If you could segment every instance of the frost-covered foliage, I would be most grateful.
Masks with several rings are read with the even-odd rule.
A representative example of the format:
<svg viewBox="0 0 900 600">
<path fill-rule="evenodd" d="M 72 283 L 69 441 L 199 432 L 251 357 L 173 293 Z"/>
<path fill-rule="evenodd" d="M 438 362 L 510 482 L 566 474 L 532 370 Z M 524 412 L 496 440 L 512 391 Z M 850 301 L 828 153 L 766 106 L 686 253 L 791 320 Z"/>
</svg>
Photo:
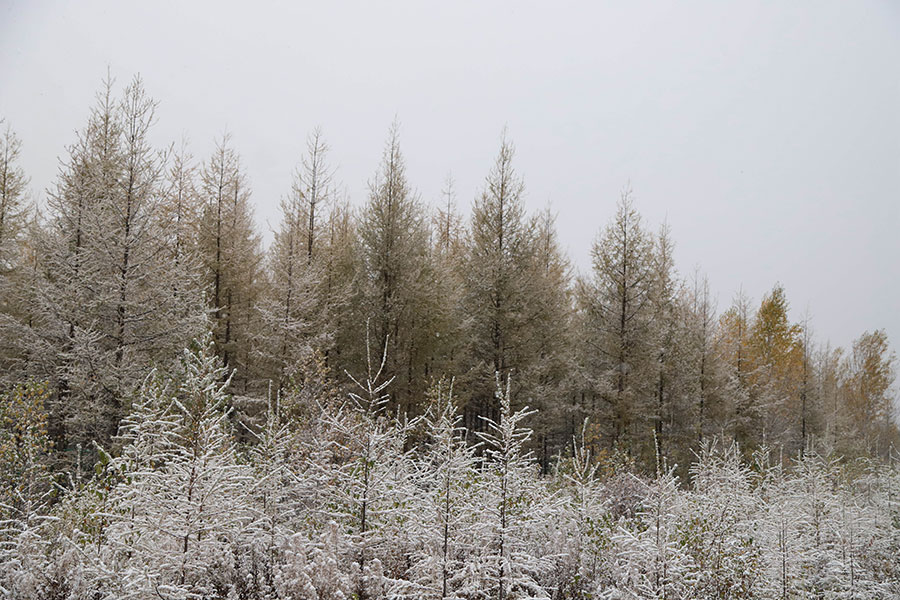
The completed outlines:
<svg viewBox="0 0 900 600">
<path fill-rule="evenodd" d="M 115 454 L 99 449 L 93 478 L 59 485 L 51 481 L 44 389 L 36 383 L 0 397 L 0 468 L 4 474 L 0 537 L 0 597 L 29 599 L 210 598 L 310 599 L 395 598 L 515 599 L 534 598 L 895 598 L 900 592 L 900 470 L 896 463 L 839 460 L 810 451 L 790 465 L 770 463 L 770 451 L 747 463 L 736 446 L 704 445 L 684 482 L 662 462 L 655 477 L 635 476 L 624 461 L 592 450 L 589 423 L 547 476 L 527 449 L 529 409 L 512 410 L 511 381 L 497 382 L 498 417 L 470 439 L 448 383 L 434 386 L 424 415 L 413 420 L 386 410 L 390 380 L 383 377 L 384 360 L 373 362 L 345 401 L 316 374 L 297 379 L 299 388 L 271 397 L 262 419 L 239 437 L 229 392 L 230 377 L 208 335 L 192 345 L 175 365 L 148 374 L 119 430 Z"/>
</svg>

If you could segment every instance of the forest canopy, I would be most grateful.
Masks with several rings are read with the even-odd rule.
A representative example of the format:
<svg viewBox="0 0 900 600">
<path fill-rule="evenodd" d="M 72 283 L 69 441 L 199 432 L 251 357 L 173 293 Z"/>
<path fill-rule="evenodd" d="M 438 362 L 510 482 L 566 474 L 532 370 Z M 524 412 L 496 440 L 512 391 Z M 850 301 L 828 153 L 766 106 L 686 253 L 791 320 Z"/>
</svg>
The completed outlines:
<svg viewBox="0 0 900 600">
<path fill-rule="evenodd" d="M 778 283 L 757 303 L 740 293 L 720 311 L 702 274 L 676 270 L 674 233 L 644 221 L 629 189 L 609 202 L 612 218 L 597 230 L 589 273 L 576 274 L 560 245 L 552 211 L 527 212 L 513 144 L 506 133 L 465 220 L 449 181 L 441 204 L 427 206 L 407 177 L 398 124 L 392 125 L 363 203 L 356 209 L 340 194 L 325 132 L 310 132 L 270 246 L 264 248 L 253 214 L 252 190 L 233 139 L 224 134 L 210 156 L 195 158 L 186 145 L 158 148 L 150 141 L 158 107 L 137 76 L 123 89 L 105 81 L 42 206 L 32 204 L 19 158 L 22 142 L 5 122 L 0 141 L 0 595 L 21 598 L 383 598 L 789 597 L 889 597 L 900 592 L 896 553 L 900 547 L 897 454 L 896 357 L 883 330 L 864 331 L 846 350 L 816 342 L 809 320 L 791 322 L 787 291 Z"/>
</svg>

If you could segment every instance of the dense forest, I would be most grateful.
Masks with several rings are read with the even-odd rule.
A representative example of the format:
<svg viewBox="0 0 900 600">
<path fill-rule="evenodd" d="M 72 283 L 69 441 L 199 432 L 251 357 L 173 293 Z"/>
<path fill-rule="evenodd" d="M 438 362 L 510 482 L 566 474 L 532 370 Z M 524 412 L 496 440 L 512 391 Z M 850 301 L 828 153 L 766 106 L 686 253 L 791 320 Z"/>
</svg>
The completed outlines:
<svg viewBox="0 0 900 600">
<path fill-rule="evenodd" d="M 365 200 L 356 207 L 340 193 L 324 133 L 313 130 L 281 205 L 282 219 L 266 249 L 254 220 L 251 188 L 233 140 L 223 135 L 210 156 L 196 159 L 185 145 L 159 148 L 150 143 L 157 105 L 137 77 L 121 90 L 106 81 L 40 206 L 30 200 L 28 176 L 17 163 L 22 143 L 4 122 L 0 152 L 0 596 L 15 598 L 886 598 L 900 595 L 900 470 L 896 459 L 895 356 L 883 330 L 864 331 L 847 350 L 815 341 L 809 321 L 791 322 L 786 291 L 778 283 L 757 304 L 741 293 L 720 311 L 702 274 L 677 272 L 672 232 L 643 221 L 627 190 L 609 201 L 611 220 L 597 228 L 590 273 L 577 274 L 560 248 L 552 212 L 527 213 L 513 145 L 505 135 L 467 219 L 461 217 L 451 179 L 434 207 L 422 202 L 406 175 L 398 127 L 391 128 Z"/>
</svg>

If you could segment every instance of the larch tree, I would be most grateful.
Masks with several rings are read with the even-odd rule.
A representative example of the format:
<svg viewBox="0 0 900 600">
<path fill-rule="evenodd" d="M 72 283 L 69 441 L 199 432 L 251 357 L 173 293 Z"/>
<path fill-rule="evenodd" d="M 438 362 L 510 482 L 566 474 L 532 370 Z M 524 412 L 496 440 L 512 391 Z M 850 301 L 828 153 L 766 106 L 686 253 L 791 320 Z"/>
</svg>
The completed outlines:
<svg viewBox="0 0 900 600">
<path fill-rule="evenodd" d="M 686 434 L 696 416 L 695 405 L 689 399 L 686 387 L 686 363 L 684 307 L 681 303 L 680 283 L 674 266 L 674 246 L 668 225 L 664 223 L 654 238 L 651 262 L 652 278 L 652 291 L 650 296 L 652 311 L 652 334 L 656 351 L 655 380 L 654 441 L 657 460 L 666 460 L 674 455 L 689 459 L 690 453 L 686 447 Z"/>
<path fill-rule="evenodd" d="M 499 374 L 495 378 L 500 411 L 498 420 L 485 418 L 487 429 L 476 433 L 484 444 L 486 460 L 482 467 L 483 526 L 486 534 L 483 539 L 486 548 L 476 552 L 483 564 L 477 570 L 482 579 L 474 583 L 478 589 L 491 589 L 490 596 L 500 600 L 511 598 L 546 598 L 546 592 L 537 584 L 545 564 L 529 543 L 529 537 L 538 530 L 549 504 L 537 477 L 537 467 L 532 453 L 526 450 L 526 445 L 533 431 L 521 426 L 522 421 L 534 413 L 527 406 L 513 413 L 510 379 L 503 386 Z"/>
<path fill-rule="evenodd" d="M 718 351 L 733 379 L 729 401 L 730 406 L 725 408 L 728 433 L 746 450 L 751 450 L 755 445 L 762 415 L 759 408 L 753 401 L 749 392 L 750 383 L 749 374 L 752 370 L 749 354 L 750 329 L 753 319 L 753 314 L 748 297 L 740 290 L 733 300 L 732 304 L 719 318 L 716 341 Z"/>
<path fill-rule="evenodd" d="M 715 329 L 715 309 L 709 293 L 708 279 L 695 272 L 692 283 L 686 297 L 689 344 L 692 351 L 694 380 L 693 390 L 696 395 L 697 420 L 695 424 L 697 444 L 701 446 L 712 428 L 710 424 L 715 421 L 710 414 L 715 412 L 713 397 L 715 390 L 713 362 L 716 356 L 713 349 Z"/>
<path fill-rule="evenodd" d="M 439 317 L 439 299 L 431 294 L 435 273 L 430 254 L 428 225 L 423 207 L 408 183 L 405 164 L 399 145 L 399 126 L 395 123 L 391 129 L 379 172 L 370 184 L 369 199 L 360 217 L 359 234 L 361 245 L 359 313 L 352 318 L 357 328 L 369 321 L 376 344 L 389 350 L 385 372 L 395 380 L 392 404 L 404 411 L 417 410 L 415 404 L 422 396 L 428 375 L 427 367 L 436 339 L 436 322 Z"/>
<path fill-rule="evenodd" d="M 855 340 L 846 363 L 847 375 L 843 385 L 846 414 L 859 443 L 864 444 L 866 449 L 874 454 L 888 454 L 898 439 L 895 413 L 896 393 L 893 387 L 895 381 L 897 358 L 890 348 L 885 332 L 881 329 L 863 334 Z"/>
<path fill-rule="evenodd" d="M 777 284 L 770 294 L 763 298 L 750 329 L 748 345 L 750 363 L 753 368 L 749 378 L 751 385 L 749 392 L 752 400 L 767 418 L 762 420 L 761 441 L 770 444 L 787 444 L 791 451 L 800 450 L 800 417 L 798 388 L 802 360 L 801 329 L 798 325 L 791 324 L 788 317 L 788 304 L 783 288 Z M 777 419 L 769 418 L 773 415 L 779 415 Z"/>
<path fill-rule="evenodd" d="M 688 425 L 692 431 L 685 434 L 695 438 L 690 448 L 695 451 L 703 447 L 706 442 L 717 439 L 726 440 L 734 438 L 735 407 L 740 404 L 743 392 L 729 362 L 720 333 L 720 325 L 714 302 L 711 297 L 707 278 L 695 273 L 683 297 L 685 320 L 684 338 L 680 342 L 687 347 L 687 362 L 684 375 L 688 380 L 685 391 L 693 398 L 692 407 L 693 422 Z M 689 460 L 683 466 L 693 461 Z"/>
<path fill-rule="evenodd" d="M 360 268 L 363 247 L 358 235 L 359 225 L 349 200 L 345 196 L 335 198 L 324 226 L 323 236 L 320 245 L 322 252 L 321 258 L 323 271 L 322 293 L 326 303 L 327 328 L 333 332 L 332 344 L 322 352 L 330 369 L 336 373 L 340 373 L 361 363 L 361 354 L 358 349 L 362 326 L 355 321 L 364 314 L 362 289 L 366 281 L 365 275 Z"/>
<path fill-rule="evenodd" d="M 0 276 L 7 274 L 13 268 L 18 252 L 18 243 L 23 235 L 27 210 L 26 196 L 28 181 L 24 171 L 18 164 L 21 151 L 21 142 L 7 123 L 4 131 L 0 132 Z M 4 120 L 0 118 L 0 127 L 4 126 Z"/>
<path fill-rule="evenodd" d="M 820 397 L 817 393 L 814 385 L 813 340 L 809 315 L 807 314 L 800 326 L 799 345 L 800 360 L 798 388 L 800 419 L 800 443 L 801 453 L 805 452 L 810 442 L 822 429 L 823 411 Z"/>
<path fill-rule="evenodd" d="M 230 136 L 226 134 L 217 142 L 214 152 L 201 167 L 199 192 L 202 204 L 202 214 L 199 235 L 199 247 L 207 289 L 207 300 L 212 311 L 215 346 L 226 367 L 239 369 L 234 383 L 240 391 L 246 391 L 255 373 L 253 364 L 254 354 L 253 333 L 261 276 L 261 254 L 259 237 L 255 230 L 250 202 L 250 189 L 238 155 L 231 145 Z"/>
<path fill-rule="evenodd" d="M 166 177 L 167 192 L 164 197 L 162 213 L 168 234 L 172 261 L 177 265 L 189 263 L 194 271 L 198 271 L 199 258 L 197 254 L 198 237 L 201 213 L 201 205 L 197 190 L 197 170 L 193 157 L 189 151 L 186 140 L 182 140 L 179 149 L 173 153 Z M 188 284 L 199 285 L 196 280 Z"/>
<path fill-rule="evenodd" d="M 186 350 L 172 375 L 153 374 L 141 389 L 132 414 L 123 423 L 122 438 L 125 443 L 122 454 L 111 462 L 110 468 L 125 475 L 110 495 L 111 519 L 106 538 L 111 550 L 118 549 L 136 563 L 144 565 L 144 576 L 123 581 L 135 587 L 134 592 L 147 594 L 163 592 L 174 597 L 210 594 L 219 576 L 214 566 L 233 557 L 243 533 L 258 518 L 251 505 L 252 473 L 247 465 L 239 463 L 228 419 L 228 396 L 226 391 L 230 378 L 213 348 L 211 335 L 206 335 Z"/>
<path fill-rule="evenodd" d="M 538 331 L 529 327 L 530 312 L 541 310 L 536 304 L 535 253 L 535 223 L 527 218 L 523 204 L 524 182 L 513 167 L 514 147 L 504 132 L 499 153 L 486 179 L 483 191 L 473 204 L 468 252 L 464 263 L 466 312 L 469 316 L 471 376 L 470 404 L 466 408 L 466 426 L 474 430 L 481 426 L 478 416 L 498 418 L 500 408 L 494 395 L 495 373 L 505 377 L 512 373 L 524 382 L 538 356 Z M 519 397 L 528 397 L 530 390 L 524 387 L 514 393 L 513 403 L 519 405 Z"/>
<path fill-rule="evenodd" d="M 846 433 L 850 428 L 843 402 L 842 386 L 846 376 L 847 363 L 845 359 L 845 354 L 842 348 L 833 348 L 828 343 L 818 349 L 813 358 L 814 362 L 814 385 L 815 393 L 819 399 L 823 422 L 822 440 L 826 446 L 834 447 L 840 451 L 845 451 L 840 447 L 846 438 Z"/>
<path fill-rule="evenodd" d="M 706 598 L 759 598 L 759 586 L 764 583 L 761 571 L 760 556 L 765 549 L 759 535 L 759 522 L 757 513 L 760 507 L 759 499 L 754 495 L 752 473 L 734 443 L 719 446 L 707 441 L 700 449 L 697 459 L 690 467 L 691 487 L 689 494 L 684 534 L 692 539 L 688 550 L 698 571 L 693 597 Z"/>
<path fill-rule="evenodd" d="M 432 217 L 433 244 L 439 254 L 448 256 L 459 253 L 463 247 L 463 240 L 464 230 L 462 218 L 458 212 L 456 185 L 453 176 L 448 173 L 441 191 L 442 198 Z"/>
<path fill-rule="evenodd" d="M 742 288 L 734 298 L 731 306 L 722 315 L 719 320 L 720 341 L 723 351 L 738 379 L 743 383 L 750 368 L 748 354 L 750 329 L 754 314 L 750 306 L 750 300 Z"/>
<path fill-rule="evenodd" d="M 621 195 L 615 218 L 595 242 L 592 249 L 593 277 L 584 290 L 583 299 L 588 321 L 586 344 L 594 359 L 586 366 L 594 394 L 602 401 L 597 422 L 609 424 L 604 434 L 611 444 L 639 456 L 652 452 L 652 428 L 645 416 L 650 413 L 656 379 L 657 356 L 652 326 L 654 285 L 652 263 L 653 242 L 642 226 L 640 216 L 633 206 L 629 191 Z"/>
<path fill-rule="evenodd" d="M 525 323 L 528 328 L 522 335 L 534 341 L 527 363 L 529 367 L 522 372 L 517 379 L 524 388 L 523 396 L 538 412 L 534 420 L 535 452 L 544 472 L 549 472 L 551 457 L 563 450 L 575 432 L 580 413 L 578 405 L 574 401 L 574 391 L 567 383 L 571 357 L 570 349 L 573 342 L 573 306 L 571 288 L 571 266 L 560 247 L 555 224 L 555 216 L 548 207 L 533 219 L 532 294 L 528 302 Z"/>
<path fill-rule="evenodd" d="M 311 352 L 328 350 L 334 336 L 330 330 L 329 305 L 325 287 L 327 247 L 321 247 L 329 216 L 327 210 L 330 198 L 332 173 L 326 162 L 328 148 L 320 130 L 316 129 L 308 136 L 306 153 L 296 174 L 291 194 L 281 201 L 282 220 L 268 253 L 269 283 L 261 301 L 260 310 L 265 339 L 260 348 L 264 363 L 269 366 L 269 376 L 282 391 L 299 361 Z"/>
<path fill-rule="evenodd" d="M 171 358 L 196 331 L 203 309 L 199 291 L 179 287 L 179 283 L 193 277 L 189 265 L 171 265 L 172 250 L 163 212 L 165 156 L 151 145 L 149 135 L 155 120 L 156 103 L 146 93 L 138 76 L 126 88 L 118 104 L 112 97 L 112 81 L 108 81 L 85 129 L 80 135 L 48 201 L 49 225 L 40 244 L 41 305 L 35 328 L 44 347 L 54 348 L 48 361 L 32 374 L 55 381 L 54 420 L 75 435 L 69 442 L 85 443 L 94 438 L 104 443 L 114 434 L 125 407 L 126 396 L 138 385 L 145 371 L 153 363 Z M 57 429 L 60 445 L 66 447 L 64 431 Z"/>
<path fill-rule="evenodd" d="M 72 428 L 72 420 L 92 409 L 96 415 L 106 412 L 103 408 L 90 406 L 98 392 L 91 384 L 92 344 L 96 340 L 90 329 L 91 324 L 99 319 L 96 295 L 102 284 L 96 268 L 94 240 L 99 238 L 98 230 L 102 225 L 97 208 L 113 186 L 105 172 L 117 169 L 114 150 L 122 130 L 116 118 L 113 94 L 113 82 L 107 77 L 87 124 L 71 147 L 53 189 L 49 190 L 47 202 L 48 222 L 40 237 L 41 304 L 36 324 L 39 331 L 32 342 L 56 351 L 40 353 L 47 359 L 31 367 L 33 375 L 53 381 L 57 389 L 50 410 L 50 433 L 60 451 L 70 450 L 67 430 Z M 84 442 L 92 433 L 74 432 L 72 447 Z"/>
<path fill-rule="evenodd" d="M 454 403 L 452 382 L 448 385 L 443 381 L 431 392 L 432 400 L 422 417 L 425 440 L 420 458 L 416 462 L 416 489 L 420 490 L 416 498 L 416 517 L 411 524 L 413 538 L 417 541 L 410 571 L 410 581 L 397 587 L 411 597 L 450 599 L 455 596 L 462 582 L 468 561 L 472 559 L 474 546 L 480 535 L 477 516 L 477 504 L 471 493 L 471 474 L 476 469 L 478 445 L 467 440 L 467 431 L 461 425 L 462 418 Z"/>
<path fill-rule="evenodd" d="M 0 364 L 5 365 L 3 371 L 20 374 L 21 368 L 17 363 L 28 360 L 23 351 L 23 345 L 14 341 L 26 333 L 27 325 L 23 330 L 23 323 L 29 320 L 29 306 L 33 305 L 32 292 L 34 288 L 33 281 L 33 256 L 29 257 L 29 251 L 33 245 L 28 238 L 27 178 L 24 171 L 18 163 L 22 144 L 8 124 L 0 134 L 0 341 Z M 0 127 L 4 126 L 4 120 L 0 118 Z"/>
<path fill-rule="evenodd" d="M 352 541 L 346 561 L 353 562 L 352 576 L 358 598 L 376 598 L 384 584 L 383 567 L 395 568 L 397 563 L 410 564 L 412 552 L 406 539 L 409 532 L 405 526 L 413 507 L 411 451 L 406 449 L 411 424 L 407 419 L 391 417 L 387 390 L 395 379 L 386 372 L 387 362 L 386 346 L 382 346 L 380 354 L 373 354 L 372 339 L 366 335 L 366 366 L 361 377 L 350 376 L 355 386 L 348 403 L 324 415 L 326 438 L 320 444 L 331 456 L 317 466 L 333 484 L 325 491 L 325 501 L 331 516 L 344 526 Z"/>
<path fill-rule="evenodd" d="M 448 174 L 441 192 L 442 197 L 431 216 L 431 227 L 430 256 L 434 271 L 432 295 L 439 300 L 434 306 L 437 310 L 435 316 L 435 333 L 440 336 L 429 355 L 427 370 L 430 377 L 437 379 L 444 376 L 453 377 L 459 382 L 465 379 L 466 362 L 467 356 L 465 350 L 468 318 L 465 301 L 465 279 L 466 235 L 464 223 L 456 204 L 456 190 L 453 178 Z M 457 384 L 456 389 L 465 388 L 465 384 Z"/>
</svg>

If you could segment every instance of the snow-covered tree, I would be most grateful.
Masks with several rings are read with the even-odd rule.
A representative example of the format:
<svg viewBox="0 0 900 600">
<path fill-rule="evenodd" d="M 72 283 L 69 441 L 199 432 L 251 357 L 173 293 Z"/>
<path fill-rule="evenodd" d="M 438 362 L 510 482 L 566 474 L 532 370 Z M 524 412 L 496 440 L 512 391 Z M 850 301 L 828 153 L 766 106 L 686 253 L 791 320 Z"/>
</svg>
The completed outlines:
<svg viewBox="0 0 900 600">
<path fill-rule="evenodd" d="M 652 266 L 652 239 L 645 231 L 631 199 L 630 192 L 626 191 L 621 196 L 614 221 L 607 226 L 592 248 L 593 277 L 582 289 L 582 300 L 587 316 L 587 330 L 584 342 L 591 358 L 586 366 L 587 379 L 601 403 L 597 408 L 599 415 L 595 422 L 608 424 L 603 433 L 607 440 L 649 460 L 656 453 L 652 451 L 652 426 L 646 417 L 656 411 L 651 408 L 655 385 L 658 354 L 652 325 L 654 280 Z"/>
<path fill-rule="evenodd" d="M 429 375 L 429 360 L 436 354 L 435 347 L 441 343 L 437 324 L 442 321 L 442 299 L 432 293 L 436 274 L 430 253 L 428 224 L 425 211 L 407 179 L 405 162 L 399 146 L 399 127 L 396 122 L 391 128 L 379 172 L 370 184 L 369 197 L 360 217 L 359 238 L 361 243 L 358 315 L 351 319 L 351 326 L 369 322 L 375 339 L 380 346 L 390 348 L 384 372 L 395 379 L 391 403 L 405 412 L 417 412 Z M 366 358 L 360 355 L 356 360 L 348 363 L 351 371 L 363 370 Z"/>
<path fill-rule="evenodd" d="M 698 572 L 695 588 L 696 596 L 704 598 L 753 598 L 759 596 L 762 579 L 761 565 L 762 542 L 758 534 L 758 500 L 753 491 L 753 483 L 750 470 L 742 461 L 739 449 L 733 444 L 718 448 L 711 440 L 703 445 L 690 471 L 692 487 L 682 526 L 681 535 Z"/>
<path fill-rule="evenodd" d="M 534 224 L 528 220 L 523 207 L 524 182 L 513 166 L 514 147 L 504 134 L 499 153 L 485 183 L 484 189 L 473 205 L 468 253 L 464 266 L 466 296 L 465 305 L 470 321 L 470 358 L 475 380 L 472 384 L 472 402 L 467 408 L 467 428 L 472 429 L 481 428 L 480 416 L 498 419 L 500 407 L 494 393 L 494 374 L 499 373 L 504 377 L 514 370 L 517 379 L 527 377 L 537 357 L 537 332 L 529 327 L 529 317 L 540 308 L 534 293 Z"/>
<path fill-rule="evenodd" d="M 554 564 L 551 581 L 559 596 L 577 598 L 588 596 L 598 585 L 608 582 L 609 566 L 611 555 L 611 538 L 616 526 L 608 510 L 601 478 L 601 465 L 587 438 L 591 429 L 586 418 L 581 427 L 580 437 L 572 439 L 571 457 L 557 462 L 555 474 L 559 481 L 553 486 L 561 491 L 562 499 L 557 514 L 550 517 L 558 522 L 558 532 L 555 546 L 549 550 Z"/>
<path fill-rule="evenodd" d="M 213 316 L 216 349 L 226 366 L 237 369 L 239 389 L 245 392 L 255 373 L 253 369 L 255 310 L 260 286 L 262 256 L 259 246 L 259 237 L 255 230 L 250 202 L 250 189 L 238 155 L 231 145 L 230 136 L 226 134 L 216 144 L 215 150 L 201 167 L 199 190 L 202 208 L 199 236 L 199 250 L 205 274 L 205 284 L 208 288 L 207 297 Z"/>
<path fill-rule="evenodd" d="M 472 589 L 488 589 L 490 596 L 500 600 L 520 598 L 549 598 L 548 594 L 539 583 L 546 566 L 540 550 L 540 542 L 534 539 L 547 518 L 550 501 L 537 477 L 538 467 L 531 452 L 524 449 L 533 432 L 521 426 L 521 422 L 534 413 L 526 407 L 515 412 L 511 410 L 512 396 L 510 379 L 503 386 L 498 372 L 496 379 L 497 393 L 500 410 L 499 420 L 485 418 L 487 429 L 477 434 L 484 444 L 485 460 L 481 469 L 482 526 L 483 530 L 482 547 L 475 549 L 478 558 L 469 580 L 463 583 L 461 594 L 471 593 Z"/>
<path fill-rule="evenodd" d="M 38 250 L 38 306 L 32 322 L 26 325 L 34 334 L 23 335 L 22 340 L 39 346 L 30 353 L 45 357 L 30 364 L 31 373 L 50 380 L 55 388 L 51 430 L 61 450 L 73 450 L 77 442 L 89 449 L 89 439 L 109 440 L 125 410 L 124 397 L 136 387 L 151 364 L 173 358 L 184 343 L 197 333 L 203 310 L 200 291 L 181 286 L 179 294 L 172 293 L 181 281 L 191 280 L 189 264 L 173 265 L 163 213 L 165 155 L 151 146 L 150 133 L 155 120 L 156 102 L 149 98 L 137 77 L 126 88 L 119 103 L 113 99 L 113 82 L 107 81 L 87 125 L 78 138 L 48 200 L 48 228 L 41 234 Z"/>
<path fill-rule="evenodd" d="M 442 381 L 433 392 L 433 398 L 422 417 L 424 449 L 416 461 L 415 479 L 417 508 L 410 524 L 415 550 L 408 580 L 396 586 L 395 593 L 411 598 L 451 598 L 456 596 L 477 540 L 480 536 L 477 517 L 478 510 L 477 499 L 472 493 L 477 489 L 475 478 L 477 445 L 469 443 L 454 401 L 452 381 L 447 388 Z"/>
<path fill-rule="evenodd" d="M 325 288 L 327 248 L 322 248 L 331 192 L 331 172 L 325 162 L 328 148 L 319 129 L 308 136 L 306 153 L 296 174 L 292 193 L 281 201 L 282 220 L 268 253 L 269 282 L 260 304 L 263 340 L 259 343 L 259 351 L 278 390 L 284 389 L 297 363 L 313 351 L 330 350 L 334 335 L 330 302 Z"/>
<path fill-rule="evenodd" d="M 690 556 L 680 539 L 679 525 L 682 496 L 679 492 L 677 480 L 671 470 L 657 476 L 648 488 L 648 494 L 638 515 L 638 521 L 631 527 L 622 527 L 611 537 L 617 557 L 614 573 L 616 582 L 613 588 L 616 592 L 641 598 L 684 599 L 694 598 L 697 573 Z M 609 597 L 614 590 L 609 589 L 600 591 L 599 595 Z"/>
<path fill-rule="evenodd" d="M 125 443 L 121 456 L 111 461 L 107 468 L 122 479 L 110 494 L 110 520 L 103 537 L 107 555 L 101 557 L 106 563 L 118 564 L 126 576 L 118 584 L 123 592 L 181 598 L 214 594 L 220 579 L 227 578 L 242 547 L 253 539 L 245 533 L 258 519 L 250 504 L 254 481 L 251 470 L 238 462 L 228 419 L 227 371 L 214 351 L 210 334 L 186 351 L 174 375 L 153 374 L 143 386 L 130 416 L 124 421 L 121 436 Z"/>
<path fill-rule="evenodd" d="M 14 266 L 19 250 L 17 245 L 23 233 L 27 207 L 26 196 L 28 180 L 23 169 L 18 164 L 21 151 L 21 142 L 9 125 L 4 123 L 4 119 L 0 118 L 0 127 L 6 126 L 0 134 L 0 275 L 4 275 Z"/>
<path fill-rule="evenodd" d="M 414 424 L 387 411 L 389 396 L 386 391 L 394 379 L 385 377 L 387 346 L 382 347 L 380 355 L 373 355 L 369 335 L 366 339 L 367 366 L 363 377 L 350 376 L 356 387 L 350 394 L 349 401 L 324 417 L 326 438 L 320 442 L 329 454 L 310 467 L 324 472 L 319 475 L 329 480 L 330 484 L 323 499 L 327 517 L 335 519 L 347 534 L 349 543 L 345 560 L 354 564 L 349 574 L 354 583 L 354 592 L 361 598 L 378 598 L 391 578 L 402 579 L 411 560 L 412 546 L 407 525 L 414 510 L 410 452 L 406 447 L 407 438 Z"/>
</svg>

